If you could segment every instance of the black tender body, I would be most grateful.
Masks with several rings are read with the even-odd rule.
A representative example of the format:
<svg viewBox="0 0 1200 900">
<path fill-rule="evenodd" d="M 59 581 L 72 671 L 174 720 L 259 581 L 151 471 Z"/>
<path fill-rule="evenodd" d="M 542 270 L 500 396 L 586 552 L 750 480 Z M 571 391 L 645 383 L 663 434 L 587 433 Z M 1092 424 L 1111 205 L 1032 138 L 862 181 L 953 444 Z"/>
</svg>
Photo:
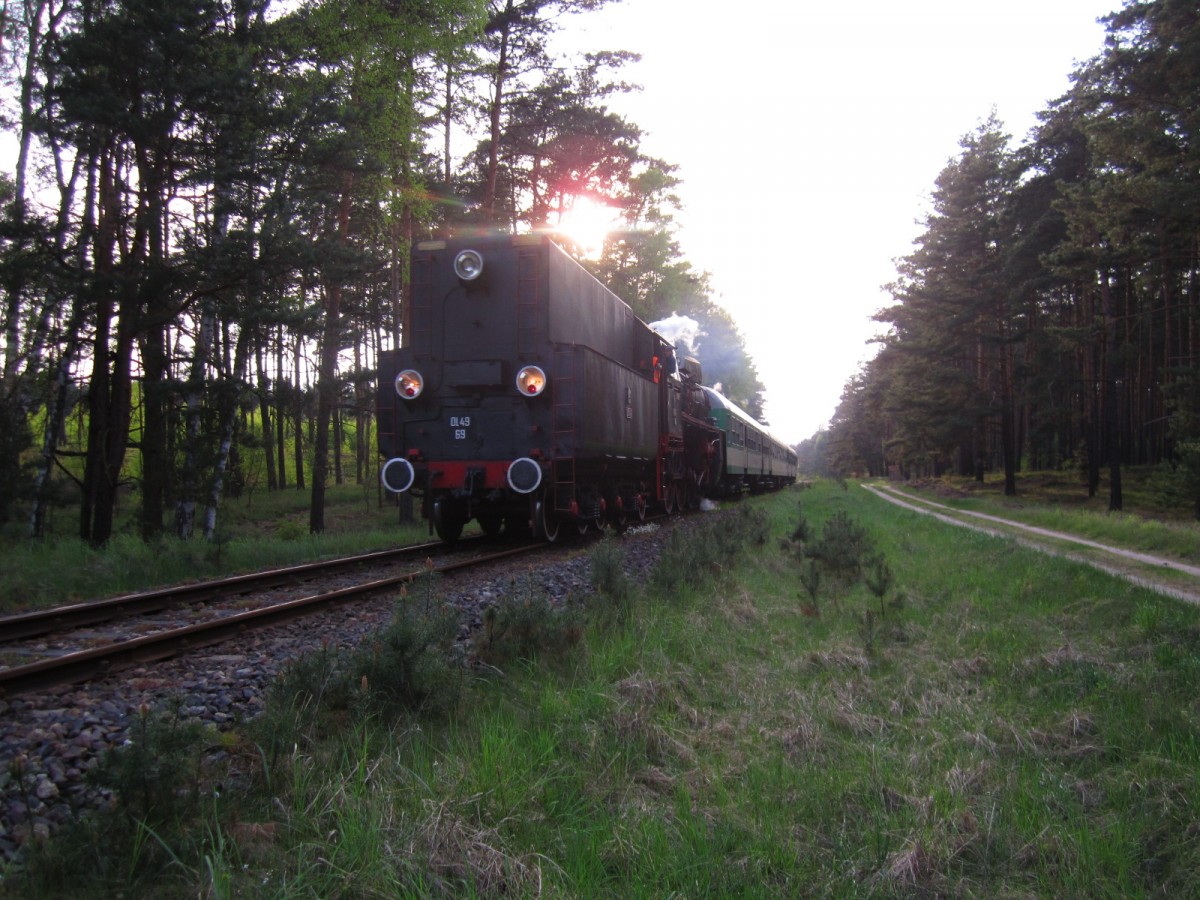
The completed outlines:
<svg viewBox="0 0 1200 900">
<path fill-rule="evenodd" d="M 676 364 L 674 348 L 548 238 L 535 235 L 507 235 L 421 243 L 414 249 L 407 346 L 382 354 L 378 396 L 379 448 L 386 458 L 382 478 L 389 490 L 412 490 L 422 497 L 422 510 L 443 539 L 454 540 L 465 523 L 475 518 L 486 533 L 531 525 L 538 536 L 553 540 L 562 522 L 581 528 L 643 516 L 655 502 L 670 510 L 732 485 L 723 483 L 724 436 L 712 417 L 694 360 Z M 456 270 L 456 261 L 465 251 L 466 268 Z"/>
</svg>

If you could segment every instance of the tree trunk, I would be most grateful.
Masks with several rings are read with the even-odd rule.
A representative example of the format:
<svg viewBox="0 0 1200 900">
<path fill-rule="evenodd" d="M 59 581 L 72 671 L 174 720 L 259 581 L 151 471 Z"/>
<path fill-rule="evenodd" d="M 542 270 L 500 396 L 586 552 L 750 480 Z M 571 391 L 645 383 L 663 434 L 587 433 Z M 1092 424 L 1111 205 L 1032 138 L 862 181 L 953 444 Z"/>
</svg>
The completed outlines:
<svg viewBox="0 0 1200 900">
<path fill-rule="evenodd" d="M 361 486 L 364 482 L 366 461 L 366 439 L 367 423 L 366 400 L 367 388 L 362 376 L 363 369 L 361 348 L 366 337 L 365 333 L 361 339 L 353 341 L 355 379 L 354 384 L 355 457 L 355 483 Z"/>
<path fill-rule="evenodd" d="M 112 535 L 120 475 L 127 443 L 131 410 L 131 364 L 134 341 L 134 301 L 127 290 L 116 310 L 116 345 L 111 347 L 115 296 L 114 262 L 120 216 L 115 176 L 120 164 L 111 148 L 102 155 L 99 166 L 98 219 L 93 257 L 95 272 L 92 286 L 96 312 L 92 378 L 88 395 L 88 440 L 80 518 L 80 537 L 97 547 L 106 543 Z"/>
<path fill-rule="evenodd" d="M 202 306 L 199 331 L 194 349 L 190 374 L 184 390 L 185 424 L 184 454 L 175 515 L 176 536 L 182 539 L 189 539 L 193 534 L 200 479 L 201 412 L 205 379 L 205 367 L 211 348 L 215 329 L 216 307 L 213 298 L 206 298 Z"/>
<path fill-rule="evenodd" d="M 280 490 L 287 488 L 286 473 L 286 426 L 287 414 L 283 374 L 283 329 L 282 324 L 278 330 L 277 352 L 276 359 L 276 377 L 274 395 L 276 400 L 277 446 L 279 465 L 278 476 Z"/>
<path fill-rule="evenodd" d="M 258 341 L 255 350 L 259 407 L 261 422 L 262 445 L 264 451 L 268 491 L 275 491 L 278 487 L 275 465 L 274 442 L 270 401 L 270 384 L 265 369 L 262 342 Z"/>
<path fill-rule="evenodd" d="M 96 546 L 104 545 L 112 537 L 121 473 L 123 467 L 132 410 L 132 354 L 134 342 L 130 329 L 119 321 L 116 347 L 113 356 L 113 369 L 109 373 L 102 364 L 94 374 L 90 392 L 88 446 L 84 491 L 86 502 L 81 536 Z"/>
<path fill-rule="evenodd" d="M 29 531 L 30 537 L 39 538 L 44 536 L 49 495 L 50 470 L 55 458 L 55 449 L 67 415 L 68 387 L 81 344 L 81 335 L 87 311 L 87 293 L 78 289 L 73 295 L 65 332 L 65 341 L 54 369 L 54 380 L 49 394 L 40 450 L 33 479 L 33 504 L 30 516 Z M 93 150 L 88 154 L 78 153 L 69 179 L 60 186 L 60 204 L 55 246 L 61 251 L 66 246 L 77 176 L 82 167 L 89 173 L 83 204 L 83 214 L 76 246 L 74 263 L 80 273 L 86 269 L 87 249 L 95 235 L 96 172 L 97 153 Z M 59 151 L 57 146 L 53 149 L 57 160 Z"/>
<path fill-rule="evenodd" d="M 492 81 L 493 94 L 489 109 L 489 130 L 490 140 L 483 195 L 481 199 L 480 207 L 488 224 L 495 222 L 495 202 L 497 189 L 501 130 L 501 121 L 504 98 L 504 89 L 508 73 L 508 49 L 511 19 L 513 11 L 513 0 L 507 0 L 500 33 L 500 48 L 496 69 Z"/>
<path fill-rule="evenodd" d="M 1112 295 L 1108 272 L 1101 274 L 1100 288 L 1106 327 L 1104 370 L 1103 423 L 1104 452 L 1109 465 L 1110 486 L 1108 511 L 1121 511 L 1123 503 L 1121 472 L 1120 425 L 1118 418 L 1117 394 L 1119 381 L 1117 353 L 1117 324 L 1115 320 Z"/>
<path fill-rule="evenodd" d="M 206 540 L 212 540 L 216 530 L 217 509 L 223 491 L 225 476 L 232 456 L 231 451 L 241 396 L 244 390 L 245 353 L 249 338 L 249 329 L 242 329 L 238 336 L 229 381 L 221 387 L 220 399 L 221 430 L 217 453 L 208 490 L 203 523 L 203 535 Z"/>
<path fill-rule="evenodd" d="M 1001 438 L 1005 486 L 1004 490 L 1005 496 L 1015 496 L 1017 492 L 1015 476 L 1017 468 L 1017 442 L 1016 427 L 1017 411 L 1015 407 L 1015 387 L 1013 381 L 1013 367 L 1008 344 L 1002 344 L 999 348 L 1000 357 L 1002 393 Z"/>
<path fill-rule="evenodd" d="M 339 486 L 344 484 L 344 479 L 342 465 L 343 434 L 342 421 L 343 416 L 340 403 L 335 403 L 332 409 L 333 453 L 334 483 Z"/>
<path fill-rule="evenodd" d="M 143 372 L 142 391 L 142 404 L 144 423 L 141 441 L 142 478 L 141 493 L 141 536 L 146 541 L 157 539 L 163 532 L 164 511 L 170 476 L 167 449 L 167 391 L 168 365 L 163 326 L 155 323 L 145 330 L 141 342 L 141 351 Z"/>
<path fill-rule="evenodd" d="M 336 391 L 336 364 L 338 349 L 337 343 L 340 324 L 338 309 L 340 298 L 340 288 L 334 288 L 326 310 L 325 326 L 322 338 L 317 386 L 317 418 L 313 444 L 314 448 L 310 510 L 310 532 L 316 534 L 324 531 L 325 491 L 328 468 L 329 443 L 332 413 Z"/>
<path fill-rule="evenodd" d="M 296 490 L 305 490 L 305 482 L 303 452 L 304 412 L 304 400 L 300 377 L 300 345 L 301 339 L 298 335 L 294 364 L 295 383 L 294 400 L 294 457 L 296 477 Z"/>
</svg>

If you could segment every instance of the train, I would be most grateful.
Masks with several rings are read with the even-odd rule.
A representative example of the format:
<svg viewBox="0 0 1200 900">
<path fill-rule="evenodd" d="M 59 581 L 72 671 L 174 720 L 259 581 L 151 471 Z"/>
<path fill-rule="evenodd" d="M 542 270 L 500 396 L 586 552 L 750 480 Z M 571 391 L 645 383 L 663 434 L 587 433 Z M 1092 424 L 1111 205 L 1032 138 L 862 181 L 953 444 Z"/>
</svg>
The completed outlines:
<svg viewBox="0 0 1200 900">
<path fill-rule="evenodd" d="M 409 305 L 402 347 L 381 353 L 376 405 L 382 485 L 392 493 L 410 492 L 421 501 L 421 514 L 441 540 L 453 543 L 471 520 L 487 535 L 530 529 L 539 540 L 555 541 L 563 529 L 623 527 L 655 510 L 669 514 L 717 498 L 781 487 L 796 480 L 796 452 L 713 388 L 704 385 L 701 364 L 654 330 L 546 234 L 494 234 L 417 242 L 412 250 Z"/>
</svg>

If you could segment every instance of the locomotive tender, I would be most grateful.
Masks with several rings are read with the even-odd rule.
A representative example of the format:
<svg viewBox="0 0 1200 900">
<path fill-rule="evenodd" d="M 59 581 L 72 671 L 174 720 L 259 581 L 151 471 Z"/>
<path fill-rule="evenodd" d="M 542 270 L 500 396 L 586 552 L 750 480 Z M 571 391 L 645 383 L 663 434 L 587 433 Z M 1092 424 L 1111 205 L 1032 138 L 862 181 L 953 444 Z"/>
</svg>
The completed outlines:
<svg viewBox="0 0 1200 900">
<path fill-rule="evenodd" d="M 413 251 L 409 319 L 404 347 L 382 353 L 377 400 L 382 483 L 393 493 L 411 490 L 422 498 L 422 513 L 442 540 L 454 541 L 472 518 L 487 535 L 531 526 L 536 537 L 553 541 L 563 526 L 586 529 L 643 518 L 652 504 L 667 512 L 698 504 L 702 496 L 719 496 L 783 485 L 796 479 L 796 454 L 720 394 L 701 385 L 701 368 L 693 358 L 677 359 L 674 346 L 636 317 L 631 309 L 545 235 L 494 235 L 418 243 Z"/>
</svg>

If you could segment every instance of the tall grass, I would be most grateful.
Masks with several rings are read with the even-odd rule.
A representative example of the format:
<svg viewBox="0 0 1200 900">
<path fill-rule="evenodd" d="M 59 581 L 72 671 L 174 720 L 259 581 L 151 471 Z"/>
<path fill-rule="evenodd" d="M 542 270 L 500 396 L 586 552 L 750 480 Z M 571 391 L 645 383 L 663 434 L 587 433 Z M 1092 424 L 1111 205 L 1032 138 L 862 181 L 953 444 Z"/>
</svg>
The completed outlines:
<svg viewBox="0 0 1200 900">
<path fill-rule="evenodd" d="M 1107 495 L 1102 492 L 1089 501 L 1082 486 L 1050 475 L 1034 473 L 1019 479 L 1017 497 L 1004 497 L 1000 490 L 1000 482 L 993 480 L 980 484 L 967 479 L 945 479 L 925 486 L 923 493 L 940 502 L 957 508 L 998 515 L 1033 525 L 1065 532 L 1123 548 L 1171 556 L 1182 560 L 1200 562 L 1200 522 L 1195 521 L 1192 507 L 1185 503 L 1164 507 L 1151 497 L 1156 472 L 1132 469 L 1127 473 L 1126 512 L 1108 512 Z"/>
<path fill-rule="evenodd" d="M 91 547 L 87 542 L 62 536 L 39 541 L 12 539 L 0 546 L 4 564 L 0 569 L 0 613 L 118 594 L 173 583 L 276 566 L 297 564 L 322 557 L 346 555 L 428 540 L 427 530 L 421 524 L 399 526 L 396 508 L 379 508 L 360 488 L 345 486 L 329 489 L 329 528 L 321 535 L 308 534 L 307 494 L 291 491 L 258 495 L 252 510 L 236 505 L 223 516 L 216 537 L 210 542 L 197 537 L 185 542 L 169 536 L 149 545 L 132 533 L 117 534 L 102 548 Z"/>
<path fill-rule="evenodd" d="M 1200 893 L 1200 837 L 1193 814 L 1200 800 L 1200 618 L 1196 611 L 1069 562 L 1047 560 L 1010 542 L 950 528 L 851 490 L 821 485 L 807 492 L 786 492 L 735 510 L 750 526 L 737 554 L 714 548 L 708 526 L 696 530 L 700 549 L 676 546 L 662 566 L 699 565 L 702 578 L 653 577 L 659 591 L 636 590 L 613 616 L 612 601 L 598 594 L 580 610 L 581 638 L 568 659 L 521 654 L 520 663 L 478 670 L 449 714 L 434 718 L 364 709 L 348 712 L 337 730 L 284 725 L 270 767 L 248 730 L 229 738 L 233 758 L 260 761 L 247 793 L 221 797 L 219 811 L 195 815 L 198 838 L 168 840 L 180 862 L 154 883 L 161 893 L 287 897 L 339 895 L 766 896 L 1185 896 Z M 810 609 L 800 573 L 832 521 L 851 528 L 894 575 L 884 603 L 868 583 L 847 573 L 821 580 L 819 606 Z M 595 565 L 597 584 L 613 591 L 619 541 Z M 806 541 L 796 535 L 800 513 L 808 521 Z"/>
</svg>

